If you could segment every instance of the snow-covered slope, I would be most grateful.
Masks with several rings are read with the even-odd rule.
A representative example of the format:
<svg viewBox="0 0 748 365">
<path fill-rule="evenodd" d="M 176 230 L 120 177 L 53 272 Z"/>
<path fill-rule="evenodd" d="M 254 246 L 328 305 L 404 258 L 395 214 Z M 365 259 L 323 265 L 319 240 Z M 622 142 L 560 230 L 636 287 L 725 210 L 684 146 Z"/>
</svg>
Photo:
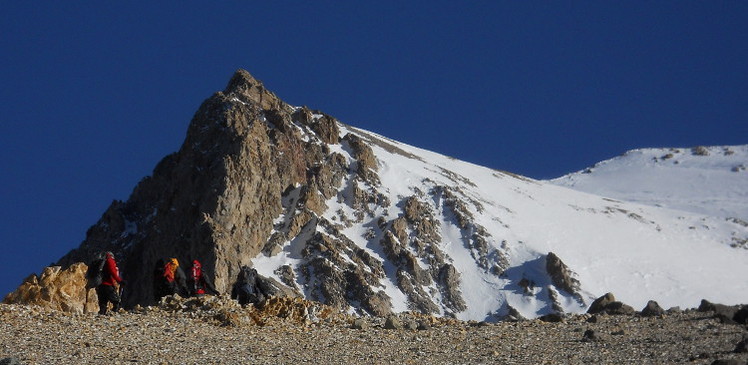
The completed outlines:
<svg viewBox="0 0 748 365">
<path fill-rule="evenodd" d="M 612 182 L 631 174 L 639 164 L 633 156 L 653 166 L 678 163 L 677 168 L 691 167 L 685 175 L 677 175 L 677 170 L 664 167 L 655 169 L 682 178 L 665 184 L 679 184 L 669 189 L 655 182 L 637 199 L 625 198 L 650 204 L 654 201 L 671 208 L 691 208 L 689 212 L 624 201 L 602 191 L 594 191 L 607 197 L 585 193 L 560 186 L 560 180 L 552 182 L 539 181 L 475 165 L 400 143 L 372 133 L 341 125 L 341 134 L 352 133 L 369 142 L 377 159 L 381 184 L 357 185 L 382 195 L 395 204 L 386 206 L 370 204 L 367 214 L 342 230 L 344 234 L 372 256 L 385 263 L 386 276 L 373 290 L 383 290 L 389 297 L 396 312 L 410 309 L 407 298 L 398 287 L 399 275 L 379 242 L 386 233 L 379 222 L 404 215 L 403 199 L 413 196 L 427 204 L 436 221 L 440 239 L 437 245 L 460 274 L 460 291 L 466 303 L 466 310 L 453 311 L 433 283 L 422 287 L 440 306 L 441 314 L 452 314 L 462 319 L 491 320 L 507 314 L 513 308 L 528 318 L 556 311 L 584 312 L 593 299 L 611 291 L 618 299 L 640 310 L 650 298 L 656 300 L 664 307 L 674 306 L 693 307 L 703 298 L 729 304 L 748 303 L 748 250 L 744 249 L 748 228 L 743 221 L 724 219 L 725 215 L 745 217 L 746 207 L 738 203 L 722 204 L 724 200 L 745 199 L 746 186 L 723 186 L 725 175 L 736 181 L 747 172 L 730 170 L 745 161 L 746 146 L 732 147 L 733 155 L 710 148 L 710 154 L 724 154 L 720 161 L 703 165 L 687 151 L 649 150 L 631 152 L 616 169 L 603 175 L 605 163 L 592 169 Z M 270 258 L 260 254 L 253 261 L 261 274 L 278 278 L 278 268 L 286 264 L 297 268 L 302 262 L 290 239 L 282 252 Z M 569 268 L 580 285 L 578 293 L 570 293 L 553 284 L 545 265 L 548 252 L 556 254 Z M 326 202 L 328 208 L 323 218 L 334 222 L 342 216 L 355 216 L 350 188 Z M 330 148 L 353 162 L 350 147 L 342 142 Z M 705 191 L 705 196 L 688 200 L 686 192 L 693 188 Z M 584 183 L 579 174 L 567 178 L 578 186 Z M 477 245 L 476 232 L 485 238 L 485 246 Z M 619 193 L 628 182 L 610 189 Z M 649 173 L 643 172 L 633 178 L 643 180 Z M 420 255 L 420 264 L 425 270 L 429 266 Z M 608 182 L 597 182 L 594 186 L 605 186 Z M 469 225 L 460 220 L 470 216 Z M 716 200 L 720 208 L 710 207 Z M 484 265 L 486 261 L 503 265 Z M 667 194 L 672 189 L 679 194 Z"/>
<path fill-rule="evenodd" d="M 731 146 L 684 148 L 641 149 L 630 151 L 621 156 L 601 162 L 587 169 L 552 180 L 552 183 L 577 190 L 621 200 L 682 210 L 718 217 L 735 218 L 748 222 L 748 145 Z"/>
</svg>

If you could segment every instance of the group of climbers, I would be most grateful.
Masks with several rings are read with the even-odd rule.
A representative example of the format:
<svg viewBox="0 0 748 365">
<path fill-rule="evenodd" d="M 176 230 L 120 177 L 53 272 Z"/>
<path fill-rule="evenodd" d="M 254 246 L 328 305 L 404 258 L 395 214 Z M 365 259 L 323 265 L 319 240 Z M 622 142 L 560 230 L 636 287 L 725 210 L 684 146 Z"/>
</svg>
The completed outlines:
<svg viewBox="0 0 748 365">
<path fill-rule="evenodd" d="M 177 294 L 184 297 L 191 296 L 197 296 L 207 294 L 220 295 L 213 285 L 203 273 L 201 263 L 197 260 L 193 260 L 189 278 L 185 276 L 184 272 L 181 268 L 179 262 L 176 258 L 169 258 L 169 259 L 157 261 L 153 276 L 154 299 L 157 303 L 162 297 Z"/>
<path fill-rule="evenodd" d="M 203 270 L 201 263 L 197 260 L 193 260 L 188 277 L 182 269 L 177 258 L 158 259 L 153 274 L 153 286 L 154 300 L 158 303 L 164 296 L 178 295 L 183 297 L 209 295 L 220 295 Z M 110 302 L 114 312 L 120 308 L 121 300 L 121 291 L 125 284 L 119 272 L 114 256 L 111 252 L 106 252 L 93 260 L 90 264 L 86 275 L 88 280 L 87 289 L 96 288 L 99 305 L 99 314 L 106 314 Z M 247 266 L 242 266 L 237 279 L 231 291 L 231 298 L 236 300 L 242 305 L 263 303 L 267 296 L 266 290 L 261 284 L 256 270 Z"/>
</svg>

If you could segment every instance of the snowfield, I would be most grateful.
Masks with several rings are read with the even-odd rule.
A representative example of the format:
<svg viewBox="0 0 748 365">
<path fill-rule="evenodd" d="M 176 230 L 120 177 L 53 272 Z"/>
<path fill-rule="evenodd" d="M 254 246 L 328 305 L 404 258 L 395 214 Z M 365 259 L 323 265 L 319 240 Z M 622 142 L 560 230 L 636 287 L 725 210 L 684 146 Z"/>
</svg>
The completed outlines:
<svg viewBox="0 0 748 365">
<path fill-rule="evenodd" d="M 555 184 L 590 193 L 622 200 L 692 212 L 718 217 L 735 218 L 748 222 L 748 145 L 735 146 L 643 149 L 630 151 L 621 156 L 601 162 L 590 168 L 549 181 Z"/>
<path fill-rule="evenodd" d="M 341 124 L 341 135 L 352 132 L 370 143 L 377 158 L 381 184 L 374 188 L 394 203 L 410 196 L 422 196 L 438 220 L 441 239 L 439 246 L 460 273 L 460 290 L 468 309 L 453 314 L 461 319 L 496 320 L 509 313 L 510 307 L 529 318 L 554 312 L 553 302 L 566 313 L 583 313 L 594 299 L 608 292 L 614 293 L 617 299 L 639 310 L 650 300 L 655 300 L 666 309 L 673 306 L 688 308 L 698 306 L 701 299 L 727 304 L 748 303 L 748 251 L 744 242 L 748 236 L 748 173 L 748 146 L 712 147 L 706 149 L 708 156 L 695 154 L 691 149 L 652 149 L 631 151 L 620 157 L 600 163 L 589 169 L 550 181 L 540 181 L 475 165 L 401 143 Z M 375 290 L 385 290 L 396 312 L 408 311 L 407 297 L 398 289 L 394 266 L 387 259 L 377 239 L 382 236 L 375 223 L 380 216 L 390 220 L 403 214 L 402 208 L 395 203 L 388 207 L 371 206 L 375 213 L 344 231 L 345 235 L 384 264 L 386 276 Z M 510 267 L 499 275 L 477 265 L 476 253 L 469 245 L 470 232 L 463 231 L 438 194 L 430 193 L 438 186 L 453 188 L 472 215 L 474 227 L 485 227 L 491 252 L 505 254 Z M 581 285 L 577 295 L 555 288 L 545 268 L 545 256 L 554 252 L 571 270 Z M 278 278 L 274 270 L 283 265 L 297 265 L 300 259 L 296 249 L 285 249 L 275 257 L 258 256 L 252 261 L 262 275 Z M 342 195 L 329 200 L 324 218 L 334 220 L 339 210 L 353 216 L 349 191 L 343 190 Z M 441 303 L 441 315 L 448 313 L 438 290 L 426 287 L 435 303 Z M 343 144 L 331 146 L 332 150 L 352 159 L 347 147 Z M 524 278 L 532 283 L 529 294 L 518 283 Z M 285 243 L 290 248 L 303 237 Z M 371 239 L 371 227 L 375 227 L 375 239 Z"/>
</svg>

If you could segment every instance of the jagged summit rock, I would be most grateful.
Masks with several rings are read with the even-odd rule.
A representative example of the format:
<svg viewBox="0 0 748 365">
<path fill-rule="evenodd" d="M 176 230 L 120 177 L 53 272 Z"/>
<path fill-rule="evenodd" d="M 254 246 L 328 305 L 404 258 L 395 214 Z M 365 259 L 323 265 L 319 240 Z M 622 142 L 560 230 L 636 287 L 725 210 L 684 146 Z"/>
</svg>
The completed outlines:
<svg viewBox="0 0 748 365">
<path fill-rule="evenodd" d="M 282 102 L 278 99 L 276 95 L 264 88 L 263 83 L 253 77 L 250 73 L 243 69 L 239 69 L 233 75 L 223 93 L 230 97 L 237 97 L 243 102 L 255 104 L 263 110 L 269 110 L 279 108 Z"/>
</svg>

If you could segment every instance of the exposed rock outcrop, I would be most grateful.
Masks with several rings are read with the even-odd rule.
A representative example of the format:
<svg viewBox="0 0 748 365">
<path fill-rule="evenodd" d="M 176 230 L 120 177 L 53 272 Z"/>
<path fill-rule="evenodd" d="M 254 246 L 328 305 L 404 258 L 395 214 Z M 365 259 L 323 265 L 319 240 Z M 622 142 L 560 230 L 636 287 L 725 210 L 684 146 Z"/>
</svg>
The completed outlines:
<svg viewBox="0 0 748 365">
<path fill-rule="evenodd" d="M 713 316 L 722 322 L 732 324 L 748 324 L 748 306 L 740 305 L 730 306 L 722 304 L 709 302 L 708 300 L 702 299 L 701 303 L 697 310 L 701 312 L 713 312 Z"/>
<path fill-rule="evenodd" d="M 598 298 L 592 303 L 587 312 L 587 313 L 592 314 L 603 313 L 613 315 L 632 315 L 637 312 L 630 306 L 616 300 L 614 295 L 611 293 L 606 293 L 606 294 Z"/>
<path fill-rule="evenodd" d="M 352 150 L 352 155 L 357 162 L 355 166 L 355 170 L 360 178 L 369 183 L 374 185 L 379 184 L 379 177 L 376 175 L 377 167 L 376 159 L 370 146 L 369 146 L 358 136 L 351 134 L 346 134 L 343 139 Z"/>
<path fill-rule="evenodd" d="M 407 295 L 410 309 L 423 313 L 458 312 L 464 310 L 466 306 L 459 288 L 460 282 L 460 273 L 445 259 L 445 255 L 439 245 L 441 238 L 432 207 L 415 196 L 409 196 L 399 203 L 403 210 L 403 215 L 390 222 L 380 242 L 387 257 L 397 268 L 397 284 L 400 290 Z M 432 299 L 432 294 L 428 289 L 435 285 L 443 299 L 441 308 Z"/>
<path fill-rule="evenodd" d="M 611 293 L 607 293 L 593 301 L 588 310 L 587 313 L 592 314 L 603 312 L 606 307 L 611 303 L 615 302 L 615 296 Z"/>
<path fill-rule="evenodd" d="M 384 270 L 381 262 L 372 258 L 366 251 L 359 248 L 353 243 L 341 236 L 333 237 L 317 232 L 305 245 L 301 254 L 306 258 L 305 263 L 301 265 L 301 274 L 306 285 L 311 291 L 311 298 L 338 308 L 347 308 L 351 301 L 358 301 L 362 309 L 371 314 L 382 316 L 388 314 L 391 310 L 388 296 L 382 291 L 376 291 L 372 289 L 384 275 Z M 347 260 L 354 260 L 353 264 Z"/>
<path fill-rule="evenodd" d="M 665 311 L 656 301 L 650 300 L 647 304 L 642 310 L 641 312 L 642 316 L 648 316 L 646 317 L 656 316 L 660 316 L 665 314 Z"/>
<path fill-rule="evenodd" d="M 77 263 L 63 270 L 60 266 L 53 266 L 45 268 L 39 276 L 34 274 L 25 279 L 19 287 L 4 298 L 3 303 L 12 304 L 34 305 L 55 310 L 74 313 L 97 312 L 98 308 L 97 296 L 94 289 L 87 290 L 85 274 L 88 267 L 83 263 Z"/>
<path fill-rule="evenodd" d="M 558 288 L 563 290 L 570 294 L 574 295 L 575 298 L 582 303 L 584 303 L 583 297 L 579 294 L 580 284 L 578 280 L 574 278 L 573 273 L 561 260 L 557 255 L 550 251 L 546 257 L 546 270 L 550 276 L 553 284 Z"/>
</svg>

